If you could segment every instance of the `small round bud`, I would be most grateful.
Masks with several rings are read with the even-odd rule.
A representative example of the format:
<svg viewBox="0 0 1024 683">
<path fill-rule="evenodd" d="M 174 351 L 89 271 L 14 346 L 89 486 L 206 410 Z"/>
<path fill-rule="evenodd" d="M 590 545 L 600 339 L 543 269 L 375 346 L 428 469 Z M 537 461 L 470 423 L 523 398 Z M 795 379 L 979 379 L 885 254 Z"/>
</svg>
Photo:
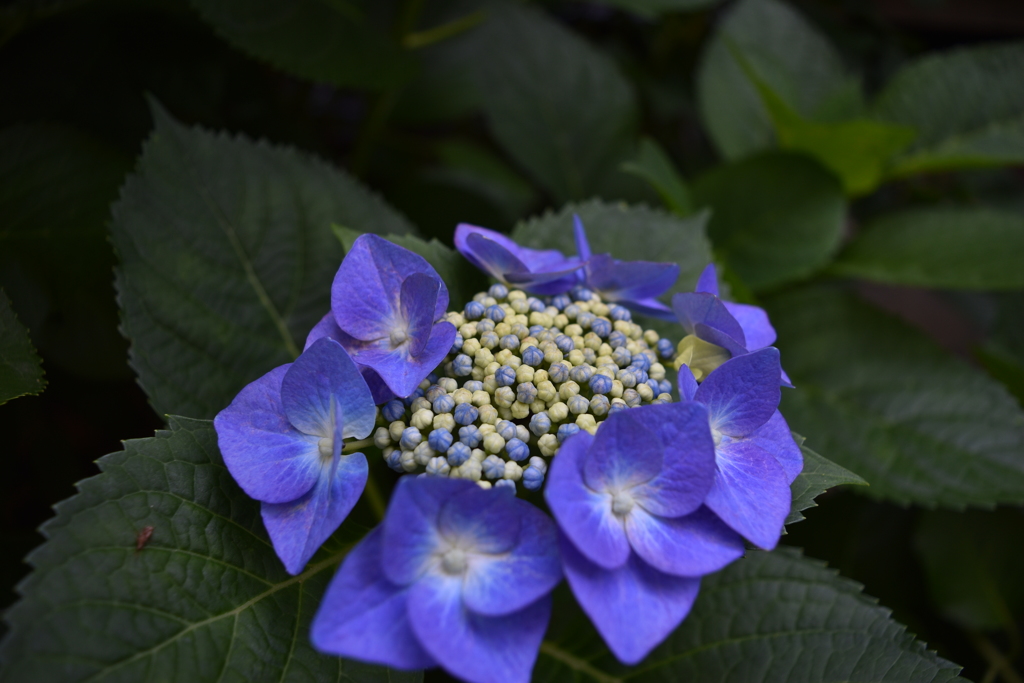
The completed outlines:
<svg viewBox="0 0 1024 683">
<path fill-rule="evenodd" d="M 505 285 L 500 283 L 495 283 L 489 288 L 488 292 L 489 296 L 499 300 L 508 297 L 509 291 Z"/>
<path fill-rule="evenodd" d="M 581 385 L 587 383 L 594 376 L 595 370 L 593 367 L 585 363 L 584 364 L 578 365 L 572 368 L 569 373 L 571 379 Z"/>
<path fill-rule="evenodd" d="M 580 427 L 574 423 L 568 423 L 560 426 L 557 432 L 556 437 L 559 444 L 563 443 L 566 439 L 580 431 Z"/>
<path fill-rule="evenodd" d="M 631 320 L 631 311 L 620 305 L 614 304 L 609 307 L 609 315 L 613 321 L 627 321 Z"/>
<path fill-rule="evenodd" d="M 499 407 L 509 408 L 516 399 L 516 397 L 511 387 L 505 386 L 496 389 L 494 397 L 494 404 Z"/>
<path fill-rule="evenodd" d="M 628 350 L 623 346 L 615 348 L 612 354 L 612 359 L 615 364 L 621 368 L 627 367 L 631 363 L 632 356 Z"/>
<path fill-rule="evenodd" d="M 426 473 L 431 476 L 446 476 L 449 474 L 451 467 L 445 458 L 441 456 L 435 456 L 429 460 L 426 466 Z"/>
<path fill-rule="evenodd" d="M 471 358 L 463 353 L 458 355 L 457 355 L 453 361 L 453 373 L 457 376 L 467 376 L 472 372 L 473 366 L 473 362 Z M 465 349 L 465 344 L 463 348 Z"/>
<path fill-rule="evenodd" d="M 390 447 L 385 449 L 383 453 L 385 461 L 389 468 L 400 472 L 403 471 L 400 460 L 401 454 L 402 453 L 400 449 Z"/>
<path fill-rule="evenodd" d="M 389 422 L 393 422 L 402 418 L 405 413 L 405 405 L 398 399 L 390 401 L 384 405 L 381 411 L 385 420 Z"/>
<path fill-rule="evenodd" d="M 414 459 L 417 465 L 426 466 L 430 459 L 436 455 L 427 442 L 421 442 L 413 451 Z"/>
<path fill-rule="evenodd" d="M 640 396 L 636 390 L 631 388 L 624 390 L 622 398 L 628 407 L 635 407 L 641 404 L 641 400 Z"/>
<path fill-rule="evenodd" d="M 479 415 L 479 410 L 469 402 L 458 404 L 456 407 L 453 414 L 455 422 L 461 425 L 470 425 L 476 420 Z"/>
<path fill-rule="evenodd" d="M 529 442 L 530 434 L 529 430 L 525 426 L 521 425 L 516 425 L 516 437 L 522 441 L 527 443 Z"/>
<path fill-rule="evenodd" d="M 442 377 L 438 380 L 437 384 L 442 388 L 448 393 L 454 392 L 458 387 L 458 383 L 454 378 L 448 377 Z"/>
<path fill-rule="evenodd" d="M 590 402 L 589 412 L 596 417 L 603 417 L 609 413 L 610 402 L 606 395 L 594 395 Z"/>
<path fill-rule="evenodd" d="M 453 467 L 458 467 L 470 460 L 471 452 L 471 448 L 462 442 L 455 442 L 447 451 L 447 462 Z"/>
<path fill-rule="evenodd" d="M 578 395 L 580 391 L 580 386 L 574 381 L 570 380 L 561 384 L 559 388 L 559 398 L 563 401 L 567 402 L 573 396 Z"/>
<path fill-rule="evenodd" d="M 564 334 L 556 336 L 554 342 L 559 349 L 564 353 L 568 353 L 575 348 L 571 337 Z"/>
<path fill-rule="evenodd" d="M 433 429 L 442 429 L 450 432 L 454 429 L 455 423 L 453 415 L 449 413 L 434 415 L 432 423 Z"/>
<path fill-rule="evenodd" d="M 535 435 L 540 436 L 548 432 L 551 427 L 551 420 L 549 416 L 546 412 L 540 412 L 533 415 L 530 422 L 529 429 Z"/>
<path fill-rule="evenodd" d="M 480 444 L 483 439 L 483 435 L 475 425 L 468 425 L 459 428 L 459 441 L 471 448 L 475 448 L 480 445 Z"/>
<path fill-rule="evenodd" d="M 503 479 L 514 482 L 519 480 L 522 476 L 523 472 L 523 468 L 517 463 L 513 461 L 505 461 L 504 466 Z"/>
<path fill-rule="evenodd" d="M 608 340 L 609 345 L 614 349 L 622 347 L 625 347 L 629 340 L 627 336 L 620 330 L 617 328 L 609 335 Z"/>
<path fill-rule="evenodd" d="M 561 384 L 569 379 L 570 366 L 564 363 L 558 363 L 550 366 L 548 370 L 549 377 L 551 381 L 557 384 Z"/>
<path fill-rule="evenodd" d="M 431 448 L 438 452 L 446 452 L 451 446 L 453 442 L 453 436 L 449 431 L 441 429 L 435 429 L 428 435 L 428 442 Z"/>
<path fill-rule="evenodd" d="M 504 475 L 505 461 L 501 458 L 495 455 L 489 455 L 483 460 L 482 467 L 483 476 L 492 480 L 502 478 Z"/>
<path fill-rule="evenodd" d="M 516 369 L 516 381 L 519 383 L 532 383 L 536 372 L 532 366 L 525 364 Z"/>
<path fill-rule="evenodd" d="M 485 307 L 480 302 L 474 301 L 470 301 L 464 306 L 463 313 L 464 317 L 469 320 L 478 320 L 484 315 Z"/>
<path fill-rule="evenodd" d="M 546 434 L 539 438 L 537 444 L 540 451 L 544 456 L 549 457 L 553 456 L 557 450 L 558 446 L 557 438 L 555 434 Z"/>
<path fill-rule="evenodd" d="M 447 393 L 443 388 L 436 384 L 434 384 L 428 388 L 424 395 L 424 396 L 432 405 L 436 400 L 436 399 L 447 394 Z"/>
<path fill-rule="evenodd" d="M 612 331 L 612 326 L 611 322 L 603 318 L 597 318 L 592 322 L 590 327 L 593 333 L 599 338 L 607 338 Z"/>
<path fill-rule="evenodd" d="M 512 415 L 514 419 L 524 419 L 530 415 L 530 408 L 528 404 L 525 404 L 517 400 L 518 401 L 513 402 L 510 408 Z"/>
<path fill-rule="evenodd" d="M 569 414 L 568 406 L 563 402 L 559 401 L 549 406 L 547 412 L 551 420 L 556 423 L 566 420 Z"/>
<path fill-rule="evenodd" d="M 499 336 L 494 332 L 485 332 L 480 337 L 481 346 L 486 349 L 491 350 L 498 346 L 500 341 Z"/>
<path fill-rule="evenodd" d="M 570 305 L 572 302 L 568 295 L 561 294 L 552 298 L 551 305 L 558 309 L 560 311 L 564 310 L 566 306 Z"/>
<path fill-rule="evenodd" d="M 499 322 L 504 320 L 505 314 L 504 310 L 498 305 L 492 305 L 486 309 L 485 314 L 488 319 L 495 322 Z"/>
<path fill-rule="evenodd" d="M 404 472 L 412 472 L 416 470 L 418 466 L 415 460 L 414 452 L 403 450 L 400 457 L 400 466 Z"/>
<path fill-rule="evenodd" d="M 577 323 L 583 328 L 590 328 L 592 324 L 597 318 L 593 313 L 587 312 L 581 312 L 577 317 Z"/>
<path fill-rule="evenodd" d="M 523 364 L 530 366 L 536 367 L 543 363 L 545 358 L 545 353 L 535 346 L 524 348 L 521 355 Z"/>
<path fill-rule="evenodd" d="M 502 436 L 507 441 L 516 437 L 516 425 L 510 421 L 500 420 L 495 426 L 496 432 Z"/>
<path fill-rule="evenodd" d="M 492 433 L 483 438 L 483 447 L 486 453 L 495 454 L 499 453 L 504 449 L 506 444 L 504 439 L 498 433 Z"/>
<path fill-rule="evenodd" d="M 393 443 L 387 428 L 381 427 L 374 432 L 374 445 L 380 449 L 384 449 Z"/>
<path fill-rule="evenodd" d="M 420 430 L 426 430 L 431 427 L 433 418 L 433 413 L 430 409 L 420 409 L 413 413 L 410 423 L 412 426 Z"/>
<path fill-rule="evenodd" d="M 623 369 L 616 373 L 616 379 L 625 387 L 634 387 L 637 383 L 637 378 L 634 373 L 627 369 Z"/>
<path fill-rule="evenodd" d="M 473 405 L 479 408 L 486 405 L 489 405 L 491 400 L 490 395 L 485 391 L 479 390 L 473 392 L 471 401 Z"/>
<path fill-rule="evenodd" d="M 506 479 L 501 479 L 491 484 L 491 482 L 483 481 L 478 482 L 478 485 L 485 487 L 490 487 L 497 491 L 504 491 L 511 492 L 514 496 L 515 490 L 515 484 L 513 481 Z"/>
<path fill-rule="evenodd" d="M 590 401 L 582 395 L 576 395 L 569 398 L 567 404 L 570 412 L 576 415 L 580 415 L 586 413 L 589 408 Z"/>
<path fill-rule="evenodd" d="M 418 396 L 413 399 L 409 405 L 409 411 L 414 414 L 417 411 L 425 409 L 429 410 L 431 407 L 431 403 L 423 396 Z"/>
<path fill-rule="evenodd" d="M 402 433 L 399 442 L 400 447 L 404 450 L 412 450 L 421 442 L 422 436 L 420 430 L 415 427 L 407 427 Z"/>
<path fill-rule="evenodd" d="M 527 490 L 534 491 L 538 490 L 542 487 L 545 477 L 545 473 L 532 465 L 523 471 L 522 478 L 522 484 Z"/>
<path fill-rule="evenodd" d="M 483 390 L 483 381 L 471 380 L 464 383 L 462 388 L 474 393 L 477 391 Z"/>
<path fill-rule="evenodd" d="M 508 455 L 512 460 L 519 461 L 525 460 L 529 455 L 529 446 L 524 442 L 517 438 L 513 438 L 508 440 L 505 447 Z"/>
<path fill-rule="evenodd" d="M 509 350 L 517 350 L 520 344 L 520 338 L 513 334 L 507 334 L 501 338 L 499 344 L 502 349 Z"/>
<path fill-rule="evenodd" d="M 589 381 L 589 387 L 594 394 L 605 394 L 611 390 L 612 386 L 612 379 L 604 374 L 594 374 Z"/>
<path fill-rule="evenodd" d="M 675 352 L 675 346 L 668 338 L 663 338 L 658 340 L 656 347 L 658 355 L 662 359 L 671 359 Z"/>
<path fill-rule="evenodd" d="M 405 422 L 398 420 L 391 423 L 388 427 L 389 434 L 393 442 L 397 442 L 401 440 L 403 432 L 406 427 Z"/>
<path fill-rule="evenodd" d="M 590 414 L 582 414 L 577 416 L 576 423 L 581 429 L 593 434 L 597 427 L 597 422 L 595 417 Z"/>
<path fill-rule="evenodd" d="M 517 401 L 521 403 L 529 405 L 535 401 L 537 397 L 537 390 L 531 381 L 521 382 L 517 387 Z"/>
<path fill-rule="evenodd" d="M 557 391 L 553 383 L 546 380 L 537 382 L 537 400 L 546 403 L 553 401 L 557 395 Z M 536 377 L 540 376 L 540 371 L 534 376 Z"/>
<path fill-rule="evenodd" d="M 563 355 L 562 351 L 556 347 L 550 348 L 544 352 L 544 361 L 550 364 L 558 363 L 559 361 L 563 360 Z"/>
<path fill-rule="evenodd" d="M 642 401 L 649 402 L 655 398 L 655 394 L 650 385 L 646 383 L 637 385 L 636 390 Z"/>
</svg>

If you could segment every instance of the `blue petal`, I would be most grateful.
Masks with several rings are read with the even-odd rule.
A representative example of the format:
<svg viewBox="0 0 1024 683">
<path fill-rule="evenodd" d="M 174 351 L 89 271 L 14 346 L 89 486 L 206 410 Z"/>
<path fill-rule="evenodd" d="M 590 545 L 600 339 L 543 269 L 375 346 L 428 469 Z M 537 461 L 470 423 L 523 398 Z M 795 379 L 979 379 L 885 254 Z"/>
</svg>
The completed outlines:
<svg viewBox="0 0 1024 683">
<path fill-rule="evenodd" d="M 508 553 L 520 542 L 521 508 L 515 505 L 515 497 L 481 489 L 477 486 L 472 486 L 450 498 L 440 509 L 437 522 L 438 531 L 446 541 L 477 553 L 498 555 Z"/>
<path fill-rule="evenodd" d="M 421 576 L 437 561 L 432 557 L 442 542 L 438 529 L 440 511 L 445 502 L 454 496 L 472 489 L 480 489 L 475 483 L 466 480 L 446 478 L 421 478 L 405 477 L 400 479 L 394 490 L 383 522 L 384 572 L 391 581 L 399 585 L 408 585 Z"/>
<path fill-rule="evenodd" d="M 725 348 L 734 355 L 746 353 L 746 343 L 742 328 L 718 297 L 708 293 L 678 293 L 672 297 L 672 308 L 680 322 L 688 333 L 696 335 L 701 339 Z"/>
<path fill-rule="evenodd" d="M 720 570 L 743 555 L 745 547 L 742 537 L 726 525 L 703 505 L 694 513 L 682 517 L 670 518 L 654 516 L 638 506 L 626 518 L 626 532 L 633 549 L 644 561 L 660 571 L 679 576 L 697 577 Z"/>
<path fill-rule="evenodd" d="M 776 333 L 764 309 L 755 306 L 723 301 L 724 306 L 739 324 L 743 331 L 747 349 L 752 351 L 772 345 L 776 339 Z"/>
<path fill-rule="evenodd" d="M 593 492 L 616 491 L 634 487 L 651 480 L 661 472 L 663 464 L 663 445 L 659 439 L 649 438 L 649 431 L 656 427 L 655 421 L 660 417 L 664 419 L 667 415 L 663 410 L 659 413 L 649 411 L 662 406 L 646 406 L 638 409 L 621 411 L 609 416 L 598 431 L 588 455 L 583 462 L 583 476 L 586 484 Z"/>
<path fill-rule="evenodd" d="M 332 312 L 328 312 L 312 329 L 307 336 L 303 350 L 307 350 L 313 343 L 321 338 L 326 337 L 330 338 L 343 344 L 342 337 L 344 334 L 338 326 L 336 321 Z"/>
<path fill-rule="evenodd" d="M 524 271 L 528 270 L 525 264 L 517 258 L 519 247 L 513 240 L 498 232 L 466 224 L 459 224 L 456 228 L 454 236 L 454 243 L 458 251 L 477 268 L 498 277 L 491 269 L 486 260 L 486 256 L 496 257 L 499 263 L 505 263 Z M 489 245 L 484 244 L 487 254 L 478 254 L 473 245 L 483 244 L 478 242 L 477 238 L 487 240 L 499 247 L 515 261 L 513 261 L 503 254 L 498 253 L 490 254 L 493 248 Z M 472 244 L 469 239 L 475 236 Z"/>
<path fill-rule="evenodd" d="M 591 251 L 582 221 L 577 214 L 573 214 L 574 224 L 574 233 L 577 255 L 581 262 L 589 261 L 591 257 Z"/>
<path fill-rule="evenodd" d="M 620 304 L 628 308 L 633 312 L 668 321 L 676 322 L 676 317 L 672 309 L 659 301 L 652 298 L 624 301 L 619 301 Z"/>
<path fill-rule="evenodd" d="M 434 313 L 437 298 L 442 284 L 440 280 L 421 273 L 415 273 L 404 280 L 401 287 L 401 308 L 402 316 L 408 324 L 408 332 L 410 347 L 410 355 L 417 358 L 426 347 L 435 318 Z"/>
<path fill-rule="evenodd" d="M 513 496 L 498 494 L 509 503 L 503 506 L 506 511 L 506 523 L 513 517 L 518 518 L 522 525 L 518 545 L 502 555 L 479 555 L 475 557 L 466 576 L 463 591 L 463 599 L 467 608 L 479 614 L 497 616 L 508 614 L 522 609 L 549 593 L 562 578 L 561 563 L 557 543 L 557 530 L 551 519 L 535 506 Z M 482 491 L 482 493 L 494 496 L 494 492 Z"/>
<path fill-rule="evenodd" d="M 792 483 L 803 469 L 803 458 L 801 450 L 794 440 L 790 428 L 779 411 L 775 411 L 772 417 L 763 425 L 749 435 L 748 440 L 754 443 L 773 455 L 786 473 L 788 482 Z"/>
<path fill-rule="evenodd" d="M 215 417 L 214 423 L 218 438 L 218 444 L 226 466 L 238 484 L 253 499 L 271 503 L 284 503 L 301 497 L 311 490 L 320 474 L 321 462 L 318 446 L 318 438 L 305 435 L 297 431 L 287 419 L 280 395 L 282 380 L 291 365 L 284 365 L 273 370 L 242 389 L 229 406 Z"/>
<path fill-rule="evenodd" d="M 398 397 L 387 385 L 377 372 L 371 368 L 366 366 L 360 366 L 362 375 L 370 390 L 375 404 L 380 405 L 385 403 Z"/>
<path fill-rule="evenodd" d="M 608 570 L 590 562 L 569 542 L 563 537 L 560 543 L 566 577 L 577 600 L 616 657 L 625 664 L 630 665 L 638 663 L 679 625 L 689 612 L 701 586 L 699 579 L 674 576 L 660 572 L 646 564 L 633 554 L 619 569 Z"/>
<path fill-rule="evenodd" d="M 622 565 L 628 558 L 630 550 L 622 522 L 611 512 L 611 498 L 610 494 L 594 492 L 584 484 L 582 471 L 583 463 L 596 438 L 582 430 L 562 443 L 556 458 L 551 463 L 544 492 L 545 499 L 560 528 L 589 559 L 606 568 L 614 568 Z M 608 429 L 607 424 L 600 429 Z"/>
<path fill-rule="evenodd" d="M 471 233 L 466 239 L 467 245 L 481 265 L 483 270 L 501 281 L 506 281 L 506 276 L 517 273 L 528 274 L 529 270 L 515 255 L 504 247 L 488 238 L 476 233 Z"/>
<path fill-rule="evenodd" d="M 605 255 L 592 256 L 586 268 L 588 286 L 600 293 L 605 300 L 619 302 L 635 301 L 653 298 L 662 294 L 673 286 L 678 278 L 679 268 L 678 264 L 641 261 L 622 262 Z"/>
<path fill-rule="evenodd" d="M 627 415 L 636 422 L 630 440 L 621 441 L 618 459 L 628 461 L 647 455 L 635 445 L 643 442 L 661 453 L 661 466 L 655 477 L 635 487 L 632 492 L 637 501 L 651 513 L 667 517 L 677 517 L 691 513 L 698 508 L 711 487 L 715 477 L 715 447 L 708 424 L 707 410 L 693 401 L 660 405 L 645 406 L 618 413 L 607 421 L 602 430 L 609 428 L 607 423 Z M 597 440 L 602 438 L 599 430 Z"/>
<path fill-rule="evenodd" d="M 677 384 L 681 398 L 688 401 L 693 399 L 698 388 L 697 382 L 688 366 L 684 362 L 681 366 L 677 374 Z"/>
<path fill-rule="evenodd" d="M 327 461 L 323 462 L 321 475 L 316 484 L 305 496 L 293 502 L 276 504 L 263 503 L 261 507 L 262 517 L 276 552 L 290 574 L 298 574 L 321 545 L 340 525 L 354 506 L 364 489 L 368 474 L 368 465 L 365 457 L 361 452 L 339 457 L 337 464 Z"/>
<path fill-rule="evenodd" d="M 394 349 L 365 344 L 349 346 L 348 349 L 356 363 L 372 368 L 380 377 L 394 394 L 403 398 L 412 394 L 423 380 L 442 362 L 451 349 L 457 330 L 450 322 L 439 322 L 432 326 L 428 340 L 420 355 L 415 357 L 409 355 L 409 346 L 402 345 Z"/>
<path fill-rule="evenodd" d="M 701 273 L 694 291 L 699 293 L 703 292 L 718 296 L 719 292 L 716 269 L 714 263 L 709 263 Z"/>
<path fill-rule="evenodd" d="M 336 340 L 323 338 L 313 343 L 291 366 L 283 377 L 281 388 L 281 400 L 289 420 L 297 429 L 307 434 L 323 437 L 333 436 L 336 421 L 335 408 L 342 418 L 341 433 L 346 438 L 365 438 L 373 431 L 376 415 L 375 406 L 370 390 L 350 356 Z M 340 441 L 336 439 L 335 446 L 340 448 Z"/>
<path fill-rule="evenodd" d="M 775 412 L 781 399 L 779 353 L 773 346 L 758 351 L 732 358 L 710 373 L 697 390 L 694 400 L 707 406 L 711 426 L 722 433 L 734 437 L 744 437 L 765 423 Z"/>
<path fill-rule="evenodd" d="M 461 582 L 459 578 L 431 575 L 420 580 L 409 591 L 409 618 L 421 645 L 448 672 L 471 683 L 528 683 L 550 615 L 552 599 L 545 597 L 517 612 L 497 617 L 479 615 L 465 609 L 461 597 Z"/>
<path fill-rule="evenodd" d="M 717 453 L 718 471 L 714 485 L 708 495 L 705 504 L 728 525 L 755 545 L 767 550 L 773 549 L 778 542 L 784 522 L 789 513 L 791 505 L 791 492 L 785 471 L 772 455 L 749 440 L 739 440 L 719 445 Z"/>
<path fill-rule="evenodd" d="M 399 669 L 420 669 L 435 666 L 436 662 L 421 647 L 413 632 L 407 616 L 407 588 L 398 587 L 387 580 L 382 573 L 382 533 L 379 527 L 370 532 L 348 555 L 327 589 L 311 625 L 311 639 L 315 648 L 324 653 L 376 663 Z"/>
</svg>

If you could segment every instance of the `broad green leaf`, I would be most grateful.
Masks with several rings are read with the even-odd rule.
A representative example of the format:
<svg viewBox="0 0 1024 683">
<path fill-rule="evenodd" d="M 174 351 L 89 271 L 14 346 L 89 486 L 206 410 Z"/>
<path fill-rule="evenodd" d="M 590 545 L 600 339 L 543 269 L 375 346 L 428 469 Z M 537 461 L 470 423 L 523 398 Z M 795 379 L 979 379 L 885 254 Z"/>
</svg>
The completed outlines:
<svg viewBox="0 0 1024 683">
<path fill-rule="evenodd" d="M 32 345 L 27 329 L 19 322 L 4 291 L 0 288 L 0 405 L 14 398 L 40 393 L 46 385 L 40 359 Z"/>
<path fill-rule="evenodd" d="M 805 446 L 803 437 L 793 434 L 800 446 L 803 456 L 804 464 L 801 472 L 791 485 L 792 495 L 791 511 L 786 521 L 787 525 L 806 519 L 800 512 L 817 505 L 814 499 L 831 488 L 843 485 L 869 485 L 861 477 L 832 462 Z"/>
<path fill-rule="evenodd" d="M 393 38 L 385 17 L 377 18 L 390 3 L 373 3 L 366 0 L 293 0 L 283 3 L 272 0 L 191 0 L 199 13 L 229 43 L 250 55 L 303 78 L 340 86 L 384 90 L 401 85 L 412 75 L 415 66 L 412 56 Z"/>
<path fill-rule="evenodd" d="M 981 208 L 935 207 L 909 210 L 886 214 L 866 225 L 846 248 L 834 266 L 835 272 L 883 282 L 914 286 L 959 289 L 1024 289 L 1024 270 L 1021 266 L 1024 253 L 1024 216 Z"/>
<path fill-rule="evenodd" d="M 824 122 L 856 117 L 863 107 L 859 80 L 847 73 L 838 53 L 821 34 L 789 6 L 779 0 L 741 0 L 730 11 L 706 46 L 696 75 L 698 104 L 705 127 L 719 151 L 727 159 L 736 159 L 774 146 L 776 140 L 771 118 L 755 87 L 736 58 L 740 53 L 754 73 L 794 111 L 807 119 Z"/>
<path fill-rule="evenodd" d="M 537 9 L 511 2 L 496 2 L 487 6 L 487 20 L 465 37 L 473 46 L 473 77 L 479 91 L 487 95 L 482 104 L 492 134 L 505 151 L 558 201 L 583 198 L 594 192 L 608 173 L 618 173 L 618 164 L 628 156 L 635 141 L 638 114 L 635 97 L 629 83 L 611 59 Z"/>
<path fill-rule="evenodd" d="M 979 371 L 950 356 L 914 330 L 837 289 L 823 286 L 796 290 L 766 301 L 784 353 L 783 364 L 797 388 L 783 392 L 782 412 L 792 426 L 842 466 L 856 472 L 871 484 L 864 493 L 895 502 L 956 508 L 1024 502 L 1024 413 L 1004 388 Z"/>
<path fill-rule="evenodd" d="M 937 683 L 956 680 L 959 667 L 930 651 L 871 598 L 863 594 L 861 585 L 840 577 L 821 562 L 803 557 L 798 551 L 784 547 L 770 553 L 754 551 L 717 573 L 705 577 L 692 611 L 679 628 L 641 663 L 629 669 L 620 665 L 606 651 L 591 628 L 569 618 L 568 610 L 557 609 L 534 673 L 534 682 L 576 681 L 606 683 L 662 681 L 696 683 L 820 683 L 824 681 L 871 683 Z"/>
<path fill-rule="evenodd" d="M 811 159 L 801 155 L 784 152 L 769 152 L 731 164 L 720 166 L 698 179 L 693 188 L 695 205 L 713 210 L 708 232 L 717 252 L 751 289 L 765 289 L 808 276 L 828 263 L 839 246 L 846 207 L 842 189 L 832 174 Z"/>
<path fill-rule="evenodd" d="M 121 261 L 116 278 L 122 312 L 122 331 L 131 341 L 130 361 L 157 412 L 210 418 L 227 405 L 241 388 L 276 366 L 295 359 L 309 331 L 329 309 L 331 284 L 344 252 L 330 230 L 332 222 L 364 231 L 400 234 L 412 229 L 405 220 L 350 177 L 317 159 L 294 150 L 182 126 L 155 106 L 156 131 L 145 145 L 136 171 L 127 181 L 113 210 L 112 237 Z"/>
<path fill-rule="evenodd" d="M 504 211 L 510 224 L 524 214 L 538 200 L 538 193 L 532 186 L 501 159 L 481 146 L 463 141 L 451 140 L 439 143 L 436 151 L 442 167 L 431 170 L 430 178 L 443 179 L 472 191 L 486 198 Z"/>
<path fill-rule="evenodd" d="M 989 373 L 1005 385 L 1024 407 L 1024 292 L 1008 292 L 995 295 L 996 315 L 989 339 L 977 350 L 977 354 Z"/>
<path fill-rule="evenodd" d="M 940 511 L 923 513 L 915 544 L 925 570 L 932 599 L 944 615 L 966 629 L 977 630 L 1006 628 L 1015 629 L 1015 617 L 1024 611 L 1024 584 L 1020 579 L 1020 570 L 1024 563 L 1024 514 L 1020 509 L 1004 508 L 994 511 L 970 511 L 959 513 Z"/>
<path fill-rule="evenodd" d="M 685 216 L 693 212 L 692 202 L 689 189 L 665 151 L 651 138 L 643 138 L 640 143 L 636 158 L 621 165 L 623 171 L 639 176 L 651 184 L 659 194 L 666 207 L 675 214 Z"/>
<path fill-rule="evenodd" d="M 915 127 L 920 133 L 914 145 L 890 167 L 889 176 L 900 177 L 923 172 L 969 167 L 1024 163 L 1024 83 L 1020 76 L 1024 69 L 1024 42 L 966 48 L 926 56 L 906 65 L 888 82 L 875 103 L 872 113 L 882 120 Z"/>
<path fill-rule="evenodd" d="M 421 673 L 402 673 L 316 653 L 309 641 L 309 624 L 335 568 L 362 534 L 358 528 L 347 524 L 322 547 L 299 576 L 288 576 L 272 548 L 260 517 L 259 503 L 245 496 L 223 465 L 211 422 L 170 417 L 169 428 L 150 438 L 125 441 L 125 450 L 99 459 L 101 474 L 78 483 L 80 493 L 56 506 L 56 516 L 41 528 L 48 541 L 27 557 L 34 570 L 17 588 L 23 597 L 4 617 L 11 627 L 0 648 L 0 678 L 9 683 L 65 682 L 210 681 L 374 682 L 419 681 Z M 152 533 L 140 549 L 139 534 L 148 529 Z"/>
<path fill-rule="evenodd" d="M 691 12 L 706 9 L 720 4 L 723 0 L 599 0 L 599 4 L 611 5 L 644 17 L 654 18 L 661 14 L 672 12 Z"/>
<path fill-rule="evenodd" d="M 388 235 L 383 236 L 388 240 L 423 257 L 437 272 L 449 290 L 449 310 L 458 310 L 477 293 L 486 290 L 488 282 L 481 272 L 469 265 L 462 255 L 435 239 L 427 241 L 413 235 Z M 356 239 L 363 233 L 339 226 L 333 226 L 334 231 L 347 253 Z"/>
</svg>

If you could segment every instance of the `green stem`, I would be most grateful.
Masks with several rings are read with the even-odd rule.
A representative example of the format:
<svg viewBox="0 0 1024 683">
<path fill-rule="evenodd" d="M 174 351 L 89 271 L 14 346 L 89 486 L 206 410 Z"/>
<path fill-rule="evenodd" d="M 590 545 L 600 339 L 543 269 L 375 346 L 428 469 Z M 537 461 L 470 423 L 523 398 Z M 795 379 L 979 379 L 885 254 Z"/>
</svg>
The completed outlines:
<svg viewBox="0 0 1024 683">
<path fill-rule="evenodd" d="M 460 34 L 482 22 L 486 15 L 481 9 L 472 13 L 433 28 L 417 32 L 408 32 L 402 38 L 402 45 L 408 49 L 418 49 L 446 40 Z"/>
<path fill-rule="evenodd" d="M 622 683 L 622 679 L 617 678 L 607 674 L 595 668 L 588 662 L 562 649 L 555 644 L 549 641 L 543 641 L 540 648 L 542 653 L 564 664 L 570 668 L 592 678 L 600 683 Z"/>
<path fill-rule="evenodd" d="M 374 442 L 372 438 L 368 438 L 362 440 L 343 443 L 342 454 L 348 454 L 372 445 Z"/>
<path fill-rule="evenodd" d="M 971 638 L 976 649 L 989 664 L 989 671 L 984 678 L 988 679 L 993 670 L 997 670 L 1002 676 L 1006 683 L 1024 683 L 1024 679 L 1014 668 L 1011 663 L 1001 651 L 990 641 L 980 633 L 972 633 Z"/>
</svg>

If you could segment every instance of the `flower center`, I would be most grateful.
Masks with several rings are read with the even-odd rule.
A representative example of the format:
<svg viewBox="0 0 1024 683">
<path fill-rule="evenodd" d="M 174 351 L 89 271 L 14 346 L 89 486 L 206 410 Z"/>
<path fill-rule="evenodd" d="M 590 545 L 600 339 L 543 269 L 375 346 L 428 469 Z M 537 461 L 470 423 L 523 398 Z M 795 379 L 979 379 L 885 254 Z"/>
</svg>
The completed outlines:
<svg viewBox="0 0 1024 683">
<path fill-rule="evenodd" d="M 465 572 L 468 563 L 465 551 L 458 548 L 452 548 L 445 553 L 442 558 L 442 567 L 445 573 L 452 575 L 459 575 Z"/>
<path fill-rule="evenodd" d="M 322 458 L 329 458 L 333 456 L 334 439 L 331 435 L 320 439 L 318 443 L 318 449 Z"/>
<path fill-rule="evenodd" d="M 391 329 L 390 336 L 391 347 L 395 348 L 402 344 L 409 338 L 408 331 L 404 326 L 399 325 Z"/>
<path fill-rule="evenodd" d="M 624 517 L 633 509 L 635 502 L 631 495 L 625 492 L 619 492 L 614 495 L 612 501 L 612 510 L 615 515 L 620 517 Z"/>
</svg>

